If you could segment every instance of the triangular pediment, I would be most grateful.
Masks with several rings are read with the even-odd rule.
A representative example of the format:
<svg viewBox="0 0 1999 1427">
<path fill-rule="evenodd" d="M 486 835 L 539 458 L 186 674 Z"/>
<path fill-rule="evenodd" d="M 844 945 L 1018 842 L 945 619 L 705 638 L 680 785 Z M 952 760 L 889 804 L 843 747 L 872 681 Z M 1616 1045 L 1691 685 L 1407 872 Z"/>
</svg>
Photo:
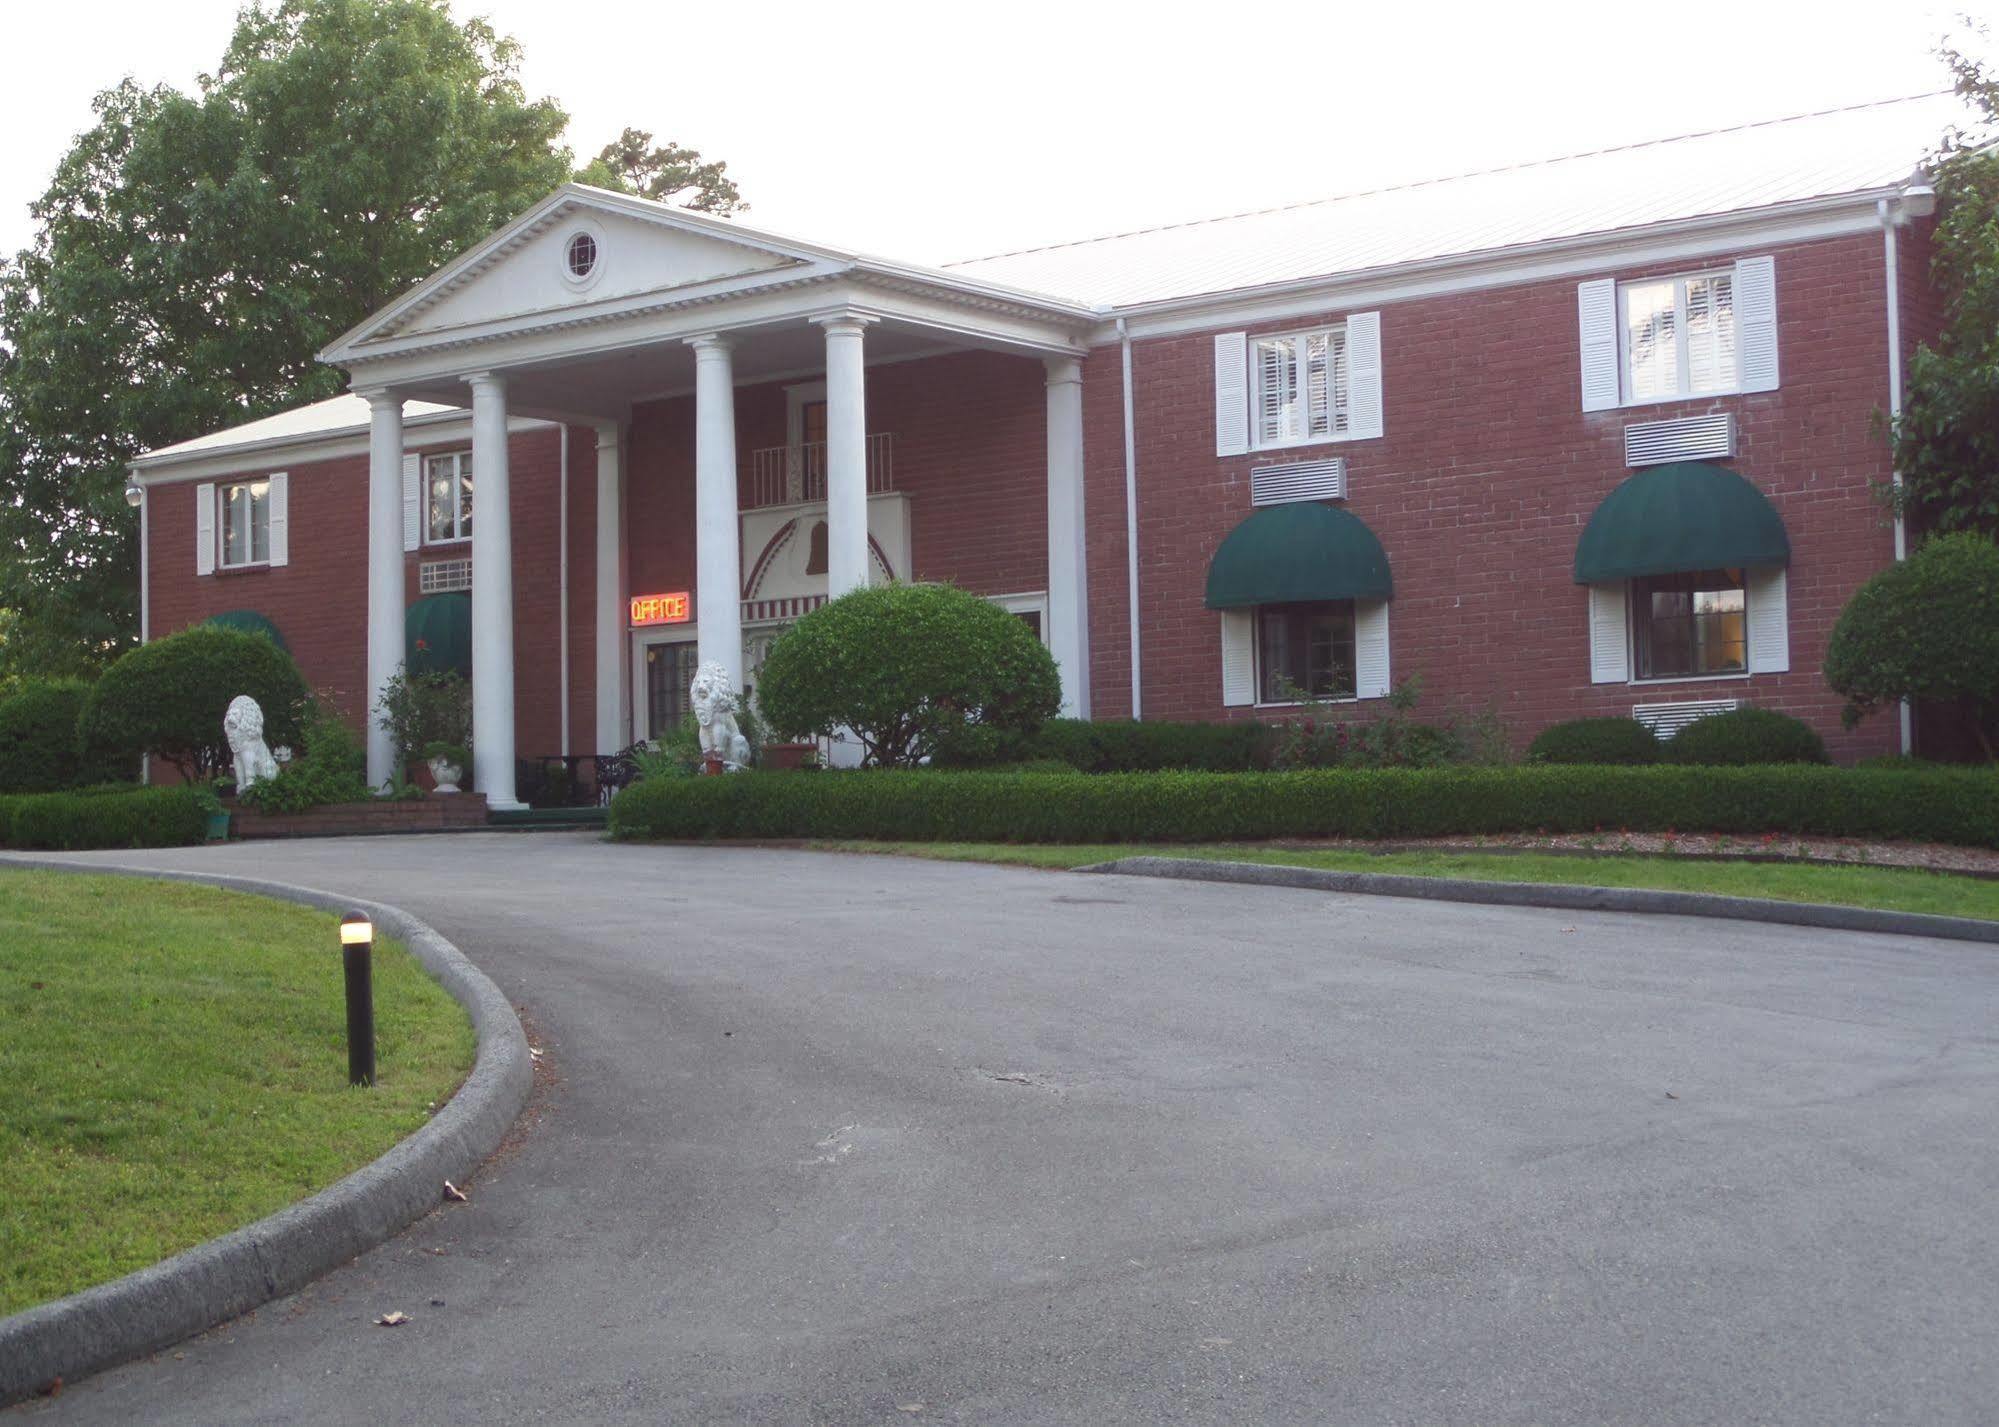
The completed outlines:
<svg viewBox="0 0 1999 1427">
<path fill-rule="evenodd" d="M 650 296 L 747 283 L 780 271 L 841 265 L 846 256 L 770 238 L 722 220 L 570 184 L 338 340 L 322 357 L 333 362 L 363 354 L 373 344 L 457 333 L 612 306 Z M 572 247 L 586 243 L 587 271 Z"/>
</svg>

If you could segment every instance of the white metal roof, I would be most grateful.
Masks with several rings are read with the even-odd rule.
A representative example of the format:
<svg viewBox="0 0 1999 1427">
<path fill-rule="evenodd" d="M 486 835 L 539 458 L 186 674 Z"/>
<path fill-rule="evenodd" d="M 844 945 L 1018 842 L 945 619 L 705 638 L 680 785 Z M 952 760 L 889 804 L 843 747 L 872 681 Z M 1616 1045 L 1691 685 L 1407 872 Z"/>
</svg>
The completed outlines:
<svg viewBox="0 0 1999 1427">
<path fill-rule="evenodd" d="M 344 394 L 145 453 L 137 463 L 167 462 L 228 449 L 281 444 L 369 429 L 370 415 L 367 400 L 351 393 Z M 458 408 L 412 400 L 405 405 L 405 422 L 443 414 L 461 414 Z"/>
<path fill-rule="evenodd" d="M 1115 307 L 1326 277 L 1392 265 L 1892 187 L 1906 181 L 1969 112 L 1955 96 L 1945 93 L 1886 101 L 1217 218 L 946 264 L 947 272 Z"/>
</svg>

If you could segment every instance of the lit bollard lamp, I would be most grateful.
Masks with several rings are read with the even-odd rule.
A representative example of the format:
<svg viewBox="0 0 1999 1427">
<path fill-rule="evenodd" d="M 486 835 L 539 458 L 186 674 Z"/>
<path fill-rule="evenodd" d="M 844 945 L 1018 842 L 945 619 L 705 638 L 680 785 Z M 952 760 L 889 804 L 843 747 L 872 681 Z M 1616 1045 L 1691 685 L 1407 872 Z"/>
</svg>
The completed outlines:
<svg viewBox="0 0 1999 1427">
<path fill-rule="evenodd" d="M 359 913 L 348 913 L 341 918 L 340 931 L 344 965 L 349 1071 L 350 1084 L 372 1086 L 375 1080 L 375 1043 L 372 986 L 372 960 L 373 926 L 367 917 Z"/>
</svg>

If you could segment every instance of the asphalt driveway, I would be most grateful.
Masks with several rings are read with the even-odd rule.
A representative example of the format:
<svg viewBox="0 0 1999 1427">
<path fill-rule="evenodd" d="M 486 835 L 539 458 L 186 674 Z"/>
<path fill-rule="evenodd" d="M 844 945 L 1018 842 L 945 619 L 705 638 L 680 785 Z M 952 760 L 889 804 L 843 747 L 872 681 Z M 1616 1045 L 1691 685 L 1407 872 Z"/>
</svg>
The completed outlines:
<svg viewBox="0 0 1999 1427">
<path fill-rule="evenodd" d="M 189 1343 L 17 1411 L 32 1422 L 303 1423 L 1429 1423 L 1978 1422 L 1999 1416 L 1999 953 L 1983 946 L 1702 921 L 1493 908 L 780 851 L 609 846 L 579 835 L 483 835 L 242 846 L 80 859 L 245 873 L 392 901 L 437 925 L 527 1010 L 553 1071 L 527 1131 L 452 1205 L 312 1288 Z"/>
</svg>

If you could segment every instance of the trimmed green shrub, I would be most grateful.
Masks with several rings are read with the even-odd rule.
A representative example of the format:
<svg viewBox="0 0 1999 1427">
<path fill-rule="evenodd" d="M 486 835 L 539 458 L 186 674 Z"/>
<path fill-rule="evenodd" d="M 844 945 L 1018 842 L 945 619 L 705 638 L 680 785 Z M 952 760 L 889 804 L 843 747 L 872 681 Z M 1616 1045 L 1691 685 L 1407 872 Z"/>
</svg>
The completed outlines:
<svg viewBox="0 0 1999 1427">
<path fill-rule="evenodd" d="M 270 813 L 293 813 L 331 804 L 360 802 L 372 796 L 366 781 L 366 749 L 354 732 L 333 712 L 316 702 L 304 731 L 302 750 L 274 776 L 238 793 L 240 803 Z"/>
<path fill-rule="evenodd" d="M 89 776 L 79 748 L 78 719 L 89 689 L 81 681 L 24 681 L 0 703 L 0 793 L 53 791 L 74 786 Z M 131 771 L 138 771 L 135 759 Z"/>
<path fill-rule="evenodd" d="M 1830 761 L 1820 736 L 1800 719 L 1772 710 L 1746 707 L 1698 719 L 1684 727 L 1662 747 L 1660 761 L 1701 766 L 1742 766 L 1764 764 L 1809 763 L 1823 764 Z"/>
<path fill-rule="evenodd" d="M 232 758 L 221 726 L 233 698 L 247 694 L 263 709 L 265 741 L 273 747 L 297 744 L 308 703 L 307 687 L 291 657 L 265 636 L 212 626 L 196 626 L 130 650 L 113 663 L 90 690 L 78 722 L 85 756 L 135 761 L 143 754 L 152 754 L 174 767 L 187 782 L 208 782 L 230 770 Z"/>
<path fill-rule="evenodd" d="M 1248 771 L 1269 767 L 1272 728 L 1255 722 L 1098 721 L 1052 717 L 1037 730 L 995 737 L 944 737 L 933 759 L 941 767 L 1007 766 L 1053 759 L 1085 773 L 1133 772 L 1190 769 L 1221 772 Z"/>
<path fill-rule="evenodd" d="M 1605 830 L 1799 834 L 1904 839 L 1999 848 L 1999 792 L 1989 771 L 1905 772 L 1811 767 L 1452 767 L 1425 769 L 1328 770 L 1245 774 L 1171 773 L 1104 775 L 847 772 L 804 777 L 753 773 L 678 781 L 652 780 L 621 790 L 610 807 L 610 829 L 616 838 L 853 838 L 929 841 L 1071 842 L 1234 841 L 1287 837 L 1400 838 L 1521 832 L 1584 833 Z"/>
<path fill-rule="evenodd" d="M 830 736 L 845 727 L 859 739 L 872 766 L 914 767 L 947 740 L 968 747 L 1037 729 L 1060 705 L 1060 684 L 1053 658 L 1022 620 L 987 600 L 947 585 L 895 583 L 852 591 L 807 614 L 775 641 L 762 668 L 756 702 L 769 726 L 781 737 Z M 1001 761 L 987 754 L 978 761 Z"/>
<path fill-rule="evenodd" d="M 1849 700 L 1843 715 L 1849 728 L 1866 715 L 1904 699 L 1952 704 L 1964 711 L 1988 759 L 1999 758 L 1999 547 L 1983 535 L 1966 532 L 1936 537 L 1923 543 L 1909 558 L 1874 575 L 1855 592 L 1833 627 L 1824 668 L 1828 685 Z"/>
<path fill-rule="evenodd" d="M 149 848 L 198 844 L 205 839 L 208 813 L 216 806 L 214 795 L 204 787 L 180 786 L 78 790 L 0 799 L 0 843 L 17 849 L 70 850 Z"/>
<path fill-rule="evenodd" d="M 1529 745 L 1525 761 L 1531 764 L 1645 765 L 1661 761 L 1661 741 L 1645 726 L 1631 717 L 1595 717 L 1565 721 L 1542 730 Z"/>
</svg>

